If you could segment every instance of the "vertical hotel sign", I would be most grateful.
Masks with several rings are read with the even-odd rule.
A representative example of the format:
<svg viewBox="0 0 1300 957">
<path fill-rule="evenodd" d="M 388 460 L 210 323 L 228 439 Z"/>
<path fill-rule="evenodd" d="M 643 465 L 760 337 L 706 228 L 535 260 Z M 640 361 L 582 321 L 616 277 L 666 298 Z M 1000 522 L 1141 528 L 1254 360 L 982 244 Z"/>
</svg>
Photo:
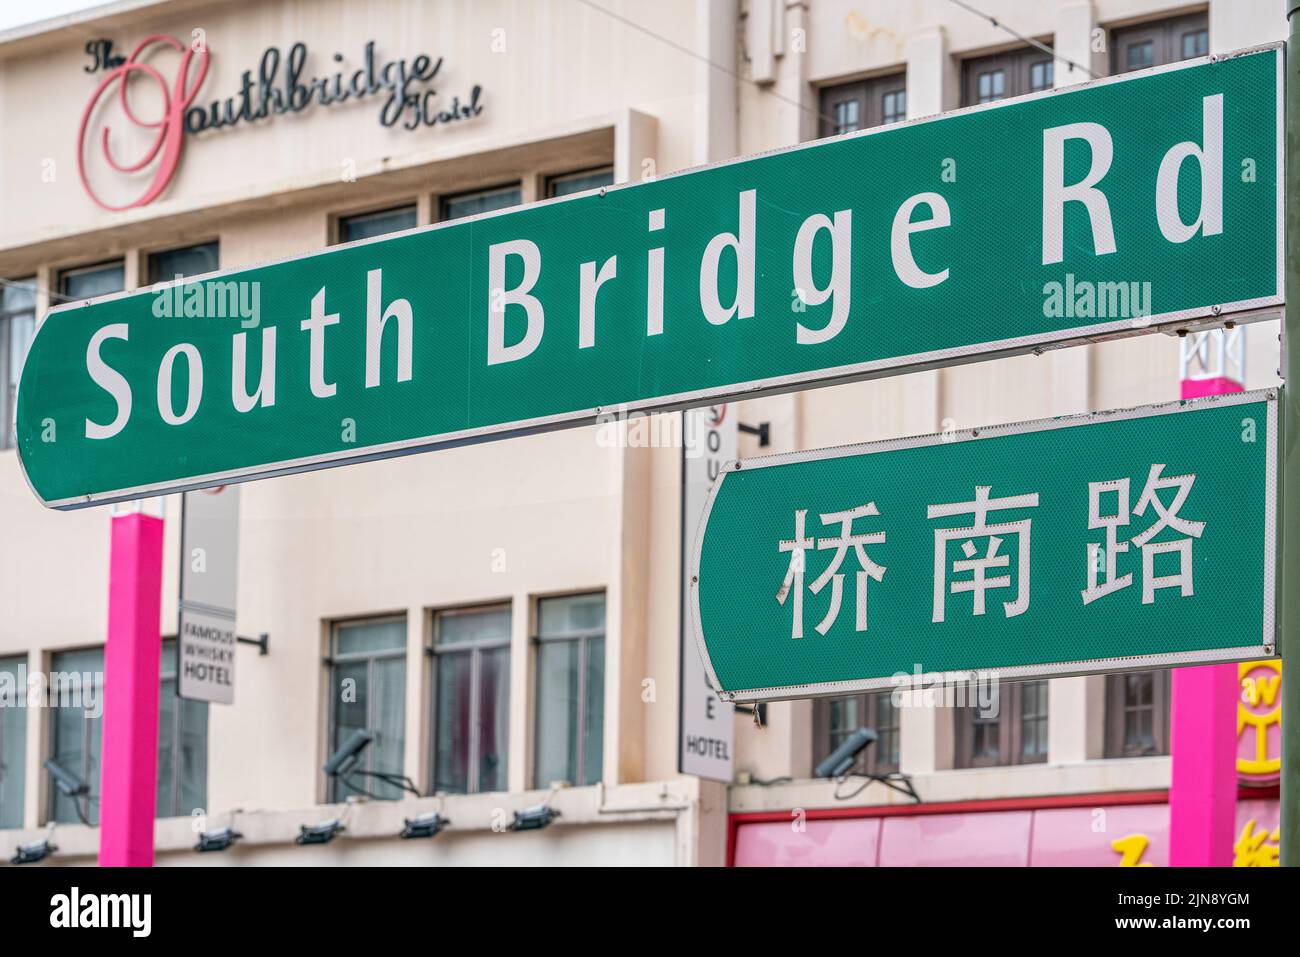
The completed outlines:
<svg viewBox="0 0 1300 957">
<path fill-rule="evenodd" d="M 693 636 L 688 605 L 683 601 L 681 635 L 680 674 L 679 771 L 725 782 L 732 781 L 734 760 L 734 705 L 721 699 L 711 686 Z M 711 489 L 725 463 L 737 458 L 737 410 L 735 405 L 718 404 L 685 412 L 683 420 L 683 479 L 682 492 L 684 597 L 691 593 L 688 546 L 704 513 Z"/>
<path fill-rule="evenodd" d="M 233 703 L 236 636 L 236 612 L 238 551 L 239 487 L 224 486 L 183 495 L 181 554 L 182 558 L 178 658 L 178 691 L 179 697 L 224 704 Z"/>
</svg>

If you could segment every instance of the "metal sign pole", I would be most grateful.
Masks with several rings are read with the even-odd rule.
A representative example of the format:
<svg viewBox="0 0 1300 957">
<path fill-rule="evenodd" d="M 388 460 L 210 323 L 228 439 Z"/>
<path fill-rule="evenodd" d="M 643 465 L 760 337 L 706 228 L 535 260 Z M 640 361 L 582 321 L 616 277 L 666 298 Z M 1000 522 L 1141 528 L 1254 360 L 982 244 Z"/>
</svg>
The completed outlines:
<svg viewBox="0 0 1300 957">
<path fill-rule="evenodd" d="M 1287 292 L 1283 336 L 1285 390 L 1282 403 L 1282 572 L 1282 609 L 1279 648 L 1284 664 L 1282 671 L 1281 829 L 1280 856 L 1283 866 L 1300 866 L 1300 737 L 1296 715 L 1300 715 L 1300 604 L 1297 600 L 1292 582 L 1300 571 L 1300 508 L 1295 500 L 1300 493 L 1300 448 L 1296 441 L 1300 430 L 1300 391 L 1292 375 L 1300 372 L 1300 361 L 1292 363 L 1294 343 L 1300 342 L 1300 301 L 1295 296 L 1300 287 L 1300 264 L 1295 256 L 1300 247 L 1300 207 L 1295 200 L 1300 196 L 1300 73 L 1300 0 L 1288 0 L 1289 39 L 1287 44 L 1285 102 L 1285 182 L 1287 199 L 1285 218 L 1286 236 L 1285 280 Z"/>
</svg>

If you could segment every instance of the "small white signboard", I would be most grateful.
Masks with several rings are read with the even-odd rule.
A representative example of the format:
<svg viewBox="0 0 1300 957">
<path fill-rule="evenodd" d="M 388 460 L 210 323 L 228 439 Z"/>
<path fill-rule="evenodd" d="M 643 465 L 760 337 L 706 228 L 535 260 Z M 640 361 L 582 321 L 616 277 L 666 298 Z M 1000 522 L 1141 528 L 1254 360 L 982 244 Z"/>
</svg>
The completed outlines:
<svg viewBox="0 0 1300 957">
<path fill-rule="evenodd" d="M 226 486 L 184 494 L 182 515 L 180 619 L 178 637 L 178 695 L 183 698 L 226 704 L 233 703 L 235 670 L 239 500 L 239 486 Z"/>
</svg>

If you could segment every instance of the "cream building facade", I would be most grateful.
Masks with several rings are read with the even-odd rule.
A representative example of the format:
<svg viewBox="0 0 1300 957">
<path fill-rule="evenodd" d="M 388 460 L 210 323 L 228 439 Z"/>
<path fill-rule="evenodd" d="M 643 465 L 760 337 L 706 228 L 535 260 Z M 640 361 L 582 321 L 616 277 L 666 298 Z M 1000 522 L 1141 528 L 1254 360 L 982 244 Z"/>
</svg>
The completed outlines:
<svg viewBox="0 0 1300 957">
<path fill-rule="evenodd" d="M 978 77 L 1004 61 L 1004 84 L 1046 59 L 1029 83 L 1065 85 L 1119 69 L 1117 38 L 1153 35 L 1155 44 L 1183 42 L 1162 25 L 1178 21 L 1217 53 L 1283 38 L 1285 17 L 1275 0 L 1219 0 L 1191 5 L 1153 0 L 987 0 L 975 5 L 1018 33 L 1054 48 L 1054 58 L 949 0 L 591 0 L 280 0 L 273 3 L 125 0 L 0 35 L 0 249 L 9 384 L 31 326 L 61 297 L 148 285 L 186 249 L 224 269 L 291 257 L 385 226 L 426 226 L 464 212 L 545 198 L 575 186 L 635 180 L 866 125 L 880 95 L 903 91 L 874 122 L 928 116 L 998 92 Z M 809 777 L 848 708 L 804 701 L 771 704 L 763 727 L 737 714 L 731 786 L 677 773 L 681 449 L 611 446 L 591 427 L 246 484 L 241 489 L 238 632 L 269 635 L 269 654 L 239 647 L 235 704 L 173 719 L 175 799 L 157 825 L 158 863 L 724 864 L 738 815 L 894 804 L 904 799 L 878 785 L 840 802 L 834 783 Z M 477 104 L 479 113 L 410 130 L 380 122 L 388 92 L 186 134 L 174 174 L 154 201 L 121 211 L 97 206 L 78 172 L 79 122 L 105 69 L 90 71 L 108 39 L 119 56 L 154 34 L 205 45 L 211 64 L 193 106 L 232 97 L 267 49 L 306 44 L 305 78 L 363 69 L 369 41 L 377 64 L 443 58 L 420 109 Z M 740 421 L 769 424 L 769 453 L 1175 399 L 1179 393 L 1179 340 L 1152 336 L 744 402 Z M 1107 678 L 1054 678 L 1020 714 L 1042 715 L 1031 760 L 974 761 L 951 709 L 903 709 L 891 717 L 894 761 L 928 803 L 1159 791 L 1169 785 L 1167 747 L 1121 758 L 1109 744 Z M 50 513 L 29 493 L 12 447 L 0 454 L 0 666 L 42 675 L 92 657 L 105 632 L 110 509 Z M 1 724 L 0 857 L 54 829 L 55 861 L 93 860 L 98 831 L 68 818 L 41 763 L 54 754 L 74 755 L 93 778 L 93 721 L 76 729 L 36 701 Z M 341 804 L 320 768 L 338 741 L 340 674 L 356 659 L 377 720 L 387 722 L 386 756 L 427 795 L 444 773 L 473 793 Z M 492 716 L 459 738 L 436 713 L 440 641 L 466 609 L 496 641 L 473 660 L 474 702 Z M 167 523 L 162 634 L 176 634 L 180 499 L 162 501 Z M 1277 383 L 1277 323 L 1246 330 L 1248 387 Z M 501 832 L 513 812 L 542 802 L 561 811 L 556 824 L 535 833 Z M 452 822 L 434 841 L 399 841 L 403 820 L 437 808 Z M 196 831 L 233 825 L 244 837 L 230 852 L 195 855 Z M 86 175 L 95 194 L 119 206 L 141 191 L 100 168 Z M 347 829 L 326 847 L 296 847 L 298 828 L 338 817 Z M 587 641 L 572 672 L 551 672 L 547 639 Z M 153 133 L 119 127 L 125 156 Z M 581 681 L 582 701 L 547 682 Z M 553 768 L 568 770 L 570 787 L 551 787 Z M 742 455 L 757 454 L 757 438 L 741 436 Z M 347 655 L 375 638 L 362 660 Z"/>
</svg>

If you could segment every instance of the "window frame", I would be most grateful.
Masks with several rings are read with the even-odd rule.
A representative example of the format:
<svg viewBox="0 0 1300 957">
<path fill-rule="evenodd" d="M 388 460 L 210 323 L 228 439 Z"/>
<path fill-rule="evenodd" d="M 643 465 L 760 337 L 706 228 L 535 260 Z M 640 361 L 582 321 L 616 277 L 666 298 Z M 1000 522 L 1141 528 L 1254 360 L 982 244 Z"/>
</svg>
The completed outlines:
<svg viewBox="0 0 1300 957">
<path fill-rule="evenodd" d="M 835 702 L 853 700 L 867 717 L 861 727 L 867 727 L 882 733 L 875 718 L 878 697 L 892 695 L 892 689 L 841 696 L 818 698 L 814 700 L 813 721 L 813 768 L 825 760 L 841 742 L 832 741 L 831 710 Z M 879 739 L 858 755 L 851 770 L 856 773 L 881 775 L 900 771 L 900 761 L 882 761 L 882 752 Z M 895 723 L 886 727 L 896 736 L 900 760 L 901 756 L 901 709 L 894 707 Z"/>
<path fill-rule="evenodd" d="M 391 236 L 420 226 L 419 217 L 419 202 L 413 199 L 377 208 L 372 208 L 346 213 L 337 213 L 333 216 L 332 245 L 339 245 L 358 242 L 364 242 L 382 237 Z M 349 239 L 344 238 L 345 225 L 351 222 L 377 218 L 383 216 L 408 211 L 412 213 L 413 221 L 411 226 L 376 234 L 372 236 Z"/>
<path fill-rule="evenodd" d="M 155 263 L 158 257 L 205 247 L 213 247 L 215 253 L 216 265 L 210 272 L 217 272 L 221 270 L 220 259 L 220 238 L 212 239 L 190 243 L 180 246 L 170 246 L 142 252 L 144 270 L 149 286 L 176 281 L 177 276 L 155 276 Z M 185 273 L 180 276 L 181 280 L 197 276 L 206 275 L 210 273 Z"/>
<path fill-rule="evenodd" d="M 36 275 L 15 280 L 6 280 L 0 291 L 0 418 L 0 450 L 16 447 L 16 399 L 18 382 L 9 380 L 12 355 L 14 325 L 19 317 L 30 315 L 32 320 L 32 337 L 34 341 L 36 326 L 38 285 Z M 31 291 L 32 303 L 30 308 L 6 308 L 3 304 L 4 293 L 12 286 L 25 286 Z M 30 339 L 27 344 L 30 349 Z"/>
<path fill-rule="evenodd" d="M 485 212 L 456 217 L 448 217 L 447 212 L 450 203 L 475 197 L 510 192 L 518 192 L 520 197 L 519 205 L 524 205 L 523 180 L 516 179 L 490 186 L 446 194 L 438 194 L 437 199 L 438 222 L 454 222 L 507 209 L 514 208 L 514 206 L 507 206 Z"/>
<path fill-rule="evenodd" d="M 892 71 L 887 73 L 860 80 L 822 85 L 818 88 L 819 106 L 819 137 L 840 135 L 905 121 L 907 117 L 906 99 L 907 95 L 906 71 Z M 856 103 L 859 120 L 854 130 L 840 130 L 838 122 L 831 122 L 837 108 L 846 103 Z M 891 123 L 885 123 L 885 97 L 902 93 L 904 105 L 902 116 Z"/>
<path fill-rule="evenodd" d="M 49 654 L 45 694 L 46 728 L 45 758 L 54 760 L 58 755 L 57 710 L 53 705 L 54 684 L 50 676 L 62 670 L 56 660 L 59 656 L 99 652 L 98 692 L 101 702 L 104 690 L 105 645 L 94 645 L 74 648 L 56 649 Z M 86 800 L 86 816 L 94 827 L 99 825 L 100 782 L 92 778 L 88 764 L 89 758 L 86 743 L 89 739 L 87 726 L 92 722 L 99 722 L 100 734 L 100 761 L 102 770 L 103 746 L 103 712 L 96 718 L 89 717 L 83 707 L 82 711 L 79 766 L 73 770 L 90 789 L 84 798 L 72 798 L 73 801 Z M 55 787 L 48 787 L 45 805 L 45 818 L 47 823 L 80 824 L 80 819 L 74 815 L 71 820 L 61 821 L 57 818 L 60 791 Z"/>
<path fill-rule="evenodd" d="M 327 620 L 326 653 L 322 659 L 325 666 L 326 691 L 329 702 L 325 737 L 327 758 L 337 749 L 340 743 L 337 739 L 338 700 L 335 694 L 334 667 L 339 663 L 366 661 L 366 729 L 370 730 L 374 724 L 378 696 L 371 693 L 375 680 L 375 660 L 399 658 L 405 663 L 407 654 L 406 629 L 408 625 L 406 612 L 395 612 L 386 614 L 367 615 Z M 354 625 L 396 623 L 403 625 L 404 641 L 397 647 L 383 651 L 354 652 L 339 654 L 336 650 L 339 628 Z M 343 803 L 351 792 L 336 778 L 325 775 L 325 795 L 327 803 Z M 373 765 L 377 749 L 367 746 L 361 768 L 370 772 L 376 771 Z M 402 733 L 405 750 L 405 713 L 409 703 L 404 700 Z M 405 775 L 405 766 L 387 773 Z M 400 798 L 396 796 L 379 800 L 395 800 Z"/>
<path fill-rule="evenodd" d="M 477 770 L 480 757 L 478 714 L 481 703 L 481 665 L 483 652 L 506 649 L 508 664 L 512 668 L 512 623 L 503 639 L 483 639 L 446 645 L 445 650 L 439 651 L 438 633 L 439 621 L 445 617 L 505 610 L 511 622 L 513 618 L 513 604 L 508 598 L 500 601 L 436 609 L 432 613 L 425 650 L 429 679 L 429 757 L 428 784 L 429 794 L 437 793 L 438 727 L 438 670 L 440 656 L 468 654 L 470 658 L 469 752 L 467 756 L 467 788 L 464 794 L 495 793 L 480 791 Z M 510 711 L 509 692 L 507 688 L 507 716 Z M 507 737 L 507 777 L 509 757 L 509 741 Z"/>
<path fill-rule="evenodd" d="M 1166 668 L 1106 674 L 1104 702 L 1104 757 L 1117 759 L 1170 755 L 1170 744 L 1172 689 L 1172 671 Z M 1155 748 L 1142 750 L 1126 749 L 1124 744 L 1125 732 L 1125 716 L 1128 709 L 1124 699 L 1126 679 L 1134 675 L 1153 675 L 1152 696 L 1152 734 Z"/>
<path fill-rule="evenodd" d="M 1201 10 L 1109 28 L 1107 32 L 1110 52 L 1108 67 L 1112 76 L 1196 58 L 1182 56 L 1183 39 L 1189 34 L 1205 32 L 1207 53 L 1209 49 L 1209 28 L 1208 11 Z M 1130 45 L 1141 42 L 1150 42 L 1152 47 L 1152 63 L 1140 67 L 1128 68 L 1126 54 Z"/>
<path fill-rule="evenodd" d="M 614 185 L 614 168 L 612 164 L 604 164 L 588 168 L 547 176 L 544 185 L 544 197 L 548 199 L 557 198 L 554 188 L 556 184 L 566 181 L 596 175 L 602 173 L 608 173 L 611 182 L 603 188 Z M 564 195 L 578 195 L 583 191 Z"/>
<path fill-rule="evenodd" d="M 602 589 L 571 592 L 536 597 L 534 608 L 536 627 L 529 640 L 535 659 L 542 644 L 578 641 L 578 684 L 576 694 L 576 745 L 574 753 L 575 780 L 566 782 L 573 787 L 594 785 L 604 778 L 605 770 L 603 752 L 605 710 L 602 706 L 601 744 L 602 750 L 600 779 L 596 781 L 585 781 L 586 751 L 584 730 L 586 726 L 588 699 L 587 695 L 590 665 L 589 641 L 597 639 L 604 643 L 608 635 L 608 618 L 603 629 L 568 632 L 542 636 L 540 625 L 542 604 L 549 600 L 600 595 L 607 615 L 608 611 L 608 592 Z M 532 715 L 534 731 L 541 726 L 540 715 L 543 697 L 536 692 L 538 676 L 534 667 L 533 683 L 534 689 Z M 532 774 L 534 787 L 539 789 L 550 788 L 551 782 L 537 779 L 536 751 L 539 742 L 535 737 L 532 750 L 533 763 Z"/>
<path fill-rule="evenodd" d="M 21 707 L 9 708 L 0 707 L 0 764 L 4 763 L 5 759 L 3 748 L 5 738 L 3 731 L 8 713 L 19 712 L 21 716 L 22 730 L 20 753 L 16 762 L 11 762 L 20 783 L 19 790 L 20 798 L 16 824 L 6 825 L 0 818 L 0 830 L 22 829 L 25 821 L 27 734 L 28 709 L 26 705 L 27 684 L 24 680 L 17 689 L 17 693 L 23 695 L 24 703 Z M 0 656 L 0 666 L 13 669 L 15 677 L 20 674 L 26 679 L 28 663 L 27 653 L 17 652 Z"/>
<path fill-rule="evenodd" d="M 123 276 L 123 287 L 121 291 L 126 291 L 126 262 L 124 257 L 118 256 L 99 261 L 61 268 L 56 271 L 56 280 L 57 296 L 63 303 L 84 301 L 68 294 L 66 280 L 72 276 L 104 270 L 108 267 L 116 266 L 121 268 Z M 116 293 L 106 293 L 102 295 L 113 295 Z"/>
<path fill-rule="evenodd" d="M 961 60 L 960 104 L 962 108 L 1001 101 L 1015 97 L 1042 91 L 1033 87 L 1032 79 L 1034 67 L 1044 63 L 1052 64 L 1050 68 L 1054 79 L 1056 56 L 1050 39 L 1043 44 L 1054 51 L 1050 54 L 1032 45 L 1019 46 L 996 53 L 966 57 Z M 1002 96 L 981 101 L 979 91 L 979 81 L 982 75 L 986 75 L 1000 70 L 1004 76 L 1004 92 Z"/>
<path fill-rule="evenodd" d="M 182 790 L 181 754 L 184 729 L 184 708 L 178 703 L 194 700 L 181 697 L 179 693 L 180 669 L 180 647 L 178 637 L 163 635 L 161 642 L 162 651 L 161 660 L 165 661 L 169 655 L 175 659 L 176 665 L 175 673 L 169 678 L 164 677 L 160 666 L 160 700 L 163 693 L 161 682 L 169 680 L 175 683 L 175 690 L 171 693 L 179 705 L 173 709 L 170 733 L 173 751 L 173 771 L 170 792 L 170 806 L 174 812 L 165 815 L 156 811 L 158 819 L 189 816 L 193 809 L 186 811 L 179 806 Z M 195 700 L 194 703 L 203 706 L 203 737 L 206 749 L 210 745 L 210 706 L 208 702 Z M 204 804 L 206 807 L 208 792 L 208 760 L 205 758 L 203 784 Z M 159 748 L 162 743 L 163 728 L 160 714 L 159 731 Z M 158 774 L 163 773 L 159 762 Z"/>
<path fill-rule="evenodd" d="M 994 758 L 975 757 L 973 753 L 977 709 L 972 706 L 954 708 L 954 769 L 994 768 L 1046 763 L 1050 759 L 1047 749 L 1039 755 L 1025 756 L 1023 750 L 1024 689 L 1034 682 L 1041 682 L 1047 695 L 1045 714 L 1046 734 L 1050 734 L 1051 710 L 1051 679 L 1041 678 L 1001 680 L 997 688 L 1000 699 L 1000 710 L 997 719 L 998 755 Z"/>
</svg>

